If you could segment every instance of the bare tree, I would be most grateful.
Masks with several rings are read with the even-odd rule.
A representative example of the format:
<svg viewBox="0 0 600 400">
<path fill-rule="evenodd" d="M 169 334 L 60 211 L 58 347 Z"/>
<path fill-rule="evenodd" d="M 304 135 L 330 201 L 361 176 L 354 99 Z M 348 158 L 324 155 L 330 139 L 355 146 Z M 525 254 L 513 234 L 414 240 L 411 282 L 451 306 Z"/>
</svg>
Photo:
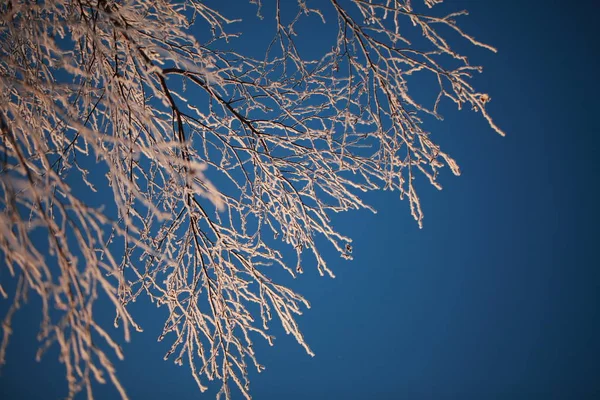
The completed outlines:
<svg viewBox="0 0 600 400">
<path fill-rule="evenodd" d="M 109 381 L 127 398 L 108 353 L 124 356 L 112 332 L 97 323 L 93 308 L 98 298 L 110 299 L 116 311 L 115 326 L 121 326 L 128 342 L 131 329 L 140 330 L 126 306 L 142 295 L 170 311 L 159 339 L 170 338 L 172 345 L 166 356 L 188 365 L 201 391 L 209 379 L 223 382 L 219 394 L 229 398 L 233 386 L 249 399 L 248 366 L 261 370 L 251 343 L 258 338 L 273 342 L 266 328 L 274 317 L 312 355 L 294 317 L 310 304 L 300 295 L 270 279 L 269 270 L 279 265 L 293 276 L 302 272 L 301 256 L 309 254 L 321 274 L 333 276 L 319 250 L 318 241 L 328 241 L 344 258 L 351 259 L 351 240 L 335 231 L 329 219 L 330 213 L 370 207 L 362 201 L 359 193 L 384 188 L 406 195 L 412 215 L 421 226 L 423 215 L 413 181 L 420 174 L 438 189 L 437 173 L 445 164 L 458 176 L 458 164 L 432 141 L 422 122 L 427 115 L 439 118 L 438 106 L 444 97 L 480 112 L 496 132 L 503 134 L 486 113 L 487 94 L 479 93 L 468 83 L 472 73 L 481 71 L 449 46 L 446 35 L 494 51 L 460 29 L 454 20 L 467 12 L 436 16 L 415 11 L 442 1 L 429 0 L 413 5 L 411 0 L 249 1 L 256 4 L 257 18 L 275 19 L 275 33 L 263 57 L 257 59 L 230 48 L 235 41 L 235 11 L 224 13 L 200 0 L 47 0 L 40 2 L 5 0 L 0 1 L 0 247 L 6 268 L 17 283 L 14 291 L 1 281 L 0 294 L 14 300 L 4 320 L 0 362 L 4 362 L 13 314 L 32 291 L 42 299 L 43 311 L 38 358 L 52 345 L 58 344 L 71 398 L 84 389 L 92 399 L 92 383 Z M 338 26 L 331 50 L 314 61 L 300 55 L 296 30 L 300 20 Z M 416 73 L 435 79 L 440 90 L 429 106 L 413 99 L 406 81 Z M 93 204 L 91 191 L 109 195 L 114 204 Z M 297 261 L 282 257 L 281 241 L 295 249 Z M 40 232 L 47 234 L 47 244 L 32 237 Z"/>
</svg>

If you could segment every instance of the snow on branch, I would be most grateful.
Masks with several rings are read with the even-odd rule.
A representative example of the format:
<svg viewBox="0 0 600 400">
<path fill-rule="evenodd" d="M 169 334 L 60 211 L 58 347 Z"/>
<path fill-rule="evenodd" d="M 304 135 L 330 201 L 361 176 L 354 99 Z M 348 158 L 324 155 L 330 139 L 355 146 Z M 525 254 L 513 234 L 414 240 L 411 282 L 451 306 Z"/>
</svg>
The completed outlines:
<svg viewBox="0 0 600 400">
<path fill-rule="evenodd" d="M 485 109 L 490 97 L 473 89 L 469 78 L 481 70 L 451 48 L 446 33 L 473 45 L 496 51 L 463 31 L 454 21 L 466 12 L 438 16 L 416 12 L 410 0 L 261 1 L 253 0 L 258 18 L 273 21 L 273 37 L 262 58 L 249 57 L 242 47 L 233 51 L 240 16 L 230 9 L 226 13 L 197 0 L 172 1 L 52 0 L 40 2 L 9 0 L 0 2 L 0 248 L 5 268 L 16 281 L 0 281 L 0 294 L 14 301 L 4 319 L 0 358 L 2 364 L 12 330 L 12 317 L 32 291 L 42 299 L 43 311 L 38 358 L 54 343 L 59 347 L 71 399 L 82 390 L 92 399 L 92 383 L 110 381 L 125 400 L 126 395 L 110 356 L 124 357 L 113 331 L 97 323 L 94 306 L 99 298 L 112 304 L 116 313 L 115 322 L 128 342 L 131 330 L 140 330 L 127 306 L 141 296 L 169 310 L 160 339 L 172 342 L 166 357 L 189 366 L 201 392 L 212 379 L 223 383 L 219 395 L 230 399 L 233 386 L 249 399 L 248 367 L 262 371 L 253 348 L 254 339 L 274 340 L 267 329 L 274 318 L 312 355 L 296 319 L 309 304 L 302 296 L 272 279 L 270 270 L 278 266 L 294 277 L 313 263 L 321 275 L 334 276 L 320 250 L 328 242 L 343 258 L 351 259 L 351 239 L 337 232 L 330 220 L 331 213 L 368 208 L 360 193 L 381 189 L 397 190 L 408 201 L 412 215 L 421 227 L 423 215 L 414 180 L 421 175 L 437 188 L 439 170 L 447 165 L 456 176 L 460 173 L 457 163 L 439 147 L 423 127 L 425 117 L 441 118 L 439 105 L 446 97 L 460 108 L 466 105 L 481 113 L 494 131 L 502 134 Z M 304 19 L 337 27 L 331 50 L 317 59 L 305 59 L 299 49 Z M 417 72 L 433 78 L 439 90 L 432 104 L 423 104 L 411 95 L 407 83 Z M 286 245 L 297 253 L 295 262 L 281 252 Z M 434 7 L 440 0 L 425 0 L 420 6 Z"/>
</svg>

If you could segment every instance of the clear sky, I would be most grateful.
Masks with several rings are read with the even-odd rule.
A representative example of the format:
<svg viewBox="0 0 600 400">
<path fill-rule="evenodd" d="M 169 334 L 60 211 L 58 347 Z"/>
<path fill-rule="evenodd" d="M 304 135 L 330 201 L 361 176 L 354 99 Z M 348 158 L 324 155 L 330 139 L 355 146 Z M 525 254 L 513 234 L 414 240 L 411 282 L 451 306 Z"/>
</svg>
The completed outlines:
<svg viewBox="0 0 600 400">
<path fill-rule="evenodd" d="M 598 221 L 597 201 L 599 133 L 598 122 L 599 23 L 600 7 L 596 1 L 446 1 L 457 9 L 468 8 L 471 14 L 461 22 L 466 31 L 499 49 L 498 55 L 477 49 L 468 53 L 472 62 L 485 66 L 485 73 L 475 82 L 493 98 L 488 108 L 508 137 L 496 136 L 478 115 L 469 111 L 447 113 L 445 122 L 428 125 L 435 137 L 460 164 L 463 175 L 457 178 L 444 170 L 442 193 L 425 187 L 420 194 L 425 213 L 424 228 L 420 231 L 410 215 L 407 202 L 400 202 L 394 192 L 371 193 L 366 197 L 379 213 L 357 212 L 335 216 L 338 230 L 354 238 L 354 261 L 347 262 L 329 252 L 329 265 L 336 273 L 337 279 L 322 278 L 309 266 L 293 286 L 310 300 L 313 306 L 300 320 L 305 336 L 316 355 L 313 359 L 278 327 L 275 348 L 256 344 L 258 356 L 267 371 L 250 376 L 255 399 L 600 399 L 600 270 L 597 259 Z M 131 399 L 213 399 L 219 385 L 201 396 L 187 369 L 161 360 L 169 344 L 156 342 L 162 320 L 154 318 L 156 307 L 135 303 L 134 313 L 146 330 L 124 346 L 126 360 L 115 364 Z M 57 399 L 67 395 L 63 367 L 52 352 L 40 363 L 34 362 L 36 330 L 40 321 L 37 301 L 16 315 L 15 332 L 0 379 L 0 399 Z M 111 387 L 97 387 L 97 399 L 114 399 L 117 393 Z M 7 301 L 0 301 L 0 315 L 4 316 Z"/>
</svg>

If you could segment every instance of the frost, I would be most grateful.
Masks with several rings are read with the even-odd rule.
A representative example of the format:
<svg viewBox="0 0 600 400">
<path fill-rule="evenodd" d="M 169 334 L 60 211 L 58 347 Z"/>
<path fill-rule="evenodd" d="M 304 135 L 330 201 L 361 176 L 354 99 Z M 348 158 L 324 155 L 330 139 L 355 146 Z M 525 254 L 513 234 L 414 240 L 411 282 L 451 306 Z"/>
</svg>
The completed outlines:
<svg viewBox="0 0 600 400">
<path fill-rule="evenodd" d="M 122 398 L 128 398 L 109 355 L 124 356 L 111 331 L 96 324 L 93 303 L 100 297 L 110 300 L 116 312 L 114 323 L 130 341 L 132 330 L 141 331 L 128 310 L 129 304 L 144 296 L 169 311 L 158 340 L 171 341 L 165 358 L 188 366 L 201 392 L 209 380 L 222 382 L 221 395 L 231 398 L 231 386 L 250 399 L 248 367 L 264 370 L 254 354 L 253 340 L 264 340 L 273 345 L 274 337 L 266 333 L 274 319 L 312 356 L 296 318 L 311 305 L 301 295 L 273 280 L 270 271 L 277 267 L 295 277 L 311 266 L 322 275 L 335 276 L 319 250 L 325 240 L 345 259 L 352 259 L 351 239 L 337 232 L 330 219 L 332 213 L 362 209 L 374 211 L 359 195 L 372 190 L 394 190 L 406 199 L 413 218 L 422 226 L 423 213 L 415 182 L 422 178 L 441 190 L 437 178 L 444 165 L 458 176 L 459 165 L 437 145 L 423 124 L 426 115 L 441 119 L 437 106 L 445 99 L 477 110 L 500 135 L 486 108 L 491 96 L 477 92 L 468 79 L 481 69 L 450 48 L 443 31 L 464 38 L 473 45 L 496 51 L 462 31 L 455 22 L 465 11 L 441 17 L 413 12 L 410 0 L 289 1 L 269 3 L 274 12 L 266 13 L 260 0 L 251 0 L 260 16 L 274 15 L 276 30 L 263 58 L 246 57 L 244 49 L 230 49 L 237 31 L 234 6 L 223 13 L 198 0 L 177 2 L 140 0 L 80 2 L 0 2 L 0 252 L 5 256 L 3 279 L 17 279 L 17 290 L 10 294 L 0 281 L 0 293 L 14 302 L 4 319 L 0 358 L 2 364 L 11 331 L 11 318 L 29 293 L 37 294 L 43 303 L 39 358 L 54 344 L 59 347 L 71 399 L 84 389 L 92 399 L 92 381 L 113 383 Z M 318 60 L 304 60 L 296 50 L 302 35 L 300 20 L 324 23 L 339 27 L 331 51 Z M 428 74 L 438 86 L 431 104 L 422 104 L 409 93 L 407 81 L 414 75 Z M 191 35 L 193 25 L 204 25 L 213 36 L 200 39 Z M 32 232 L 44 230 L 48 251 L 40 251 Z M 413 45 L 401 33 L 412 27 L 423 40 Z M 283 246 L 295 250 L 296 260 L 284 258 Z M 96 204 L 109 192 L 112 204 Z M 441 0 L 423 0 L 431 8 Z"/>
</svg>

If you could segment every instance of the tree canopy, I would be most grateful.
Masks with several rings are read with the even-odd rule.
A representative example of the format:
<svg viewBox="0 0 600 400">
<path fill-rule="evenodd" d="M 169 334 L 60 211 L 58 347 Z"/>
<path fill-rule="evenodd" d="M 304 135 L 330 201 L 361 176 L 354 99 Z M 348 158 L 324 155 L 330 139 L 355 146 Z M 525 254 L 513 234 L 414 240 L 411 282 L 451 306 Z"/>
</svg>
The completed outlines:
<svg viewBox="0 0 600 400">
<path fill-rule="evenodd" d="M 14 301 L 4 320 L 0 364 L 10 339 L 12 317 L 31 291 L 42 299 L 43 311 L 38 358 L 52 345 L 59 346 L 71 398 L 83 390 L 92 399 L 92 382 L 110 382 L 127 398 L 110 357 L 124 357 L 115 332 L 97 322 L 93 306 L 99 298 L 108 299 L 116 309 L 115 326 L 121 327 L 126 341 L 132 329 L 141 330 L 127 306 L 141 296 L 170 311 L 159 339 L 173 343 L 165 357 L 187 365 L 202 392 L 210 379 L 223 382 L 220 394 L 230 399 L 232 386 L 249 399 L 248 368 L 262 369 L 252 346 L 255 340 L 273 341 L 267 327 L 274 318 L 312 355 L 295 318 L 310 304 L 301 295 L 273 280 L 269 271 L 278 266 L 294 276 L 313 264 L 322 275 L 334 276 L 319 248 L 329 242 L 343 258 L 351 259 L 351 239 L 336 231 L 329 218 L 332 213 L 371 207 L 360 198 L 363 192 L 382 189 L 397 191 L 408 200 L 411 214 L 421 227 L 423 216 L 415 183 L 417 176 L 439 189 L 438 172 L 447 165 L 456 176 L 460 173 L 457 163 L 437 145 L 425 127 L 427 118 L 440 118 L 440 103 L 446 100 L 481 113 L 495 132 L 503 134 L 485 110 L 490 97 L 471 86 L 470 77 L 482 70 L 450 46 L 449 40 L 461 41 L 495 52 L 456 25 L 465 10 L 439 16 L 435 7 L 441 0 L 407 0 L 253 1 L 256 15 L 236 15 L 236 10 L 196 0 L 167 1 L 53 0 L 38 2 L 9 0 L 0 2 L 0 252 L 15 284 L 0 280 L 0 294 Z M 250 55 L 249 49 L 235 47 L 239 18 L 254 18 L 257 24 L 269 22 L 274 30 L 262 56 Z M 304 36 L 301 23 L 332 26 L 331 49 L 316 58 L 306 57 L 298 47 Z M 423 76 L 434 83 L 430 105 L 409 90 L 409 81 Z M 282 246 L 292 247 L 296 260 L 284 256 Z"/>
</svg>

